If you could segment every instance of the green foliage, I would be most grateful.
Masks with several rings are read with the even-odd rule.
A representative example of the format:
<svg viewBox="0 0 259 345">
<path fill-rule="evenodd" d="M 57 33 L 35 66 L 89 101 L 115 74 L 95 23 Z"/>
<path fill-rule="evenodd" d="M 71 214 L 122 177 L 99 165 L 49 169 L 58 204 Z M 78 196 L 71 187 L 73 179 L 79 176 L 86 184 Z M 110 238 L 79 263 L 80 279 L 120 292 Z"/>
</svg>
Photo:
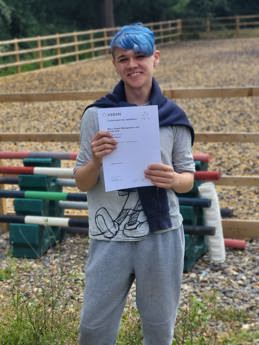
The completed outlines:
<svg viewBox="0 0 259 345">
<path fill-rule="evenodd" d="M 31 276 L 33 282 L 30 288 L 24 286 L 19 278 L 18 266 L 11 259 L 6 271 L 11 272 L 8 279 L 12 282 L 11 295 L 6 297 L 1 304 L 0 327 L 0 345 L 69 345 L 77 343 L 79 318 L 81 305 L 81 301 L 70 297 L 65 290 L 76 281 L 81 281 L 81 274 L 77 272 L 64 273 L 61 268 L 44 276 L 40 272 Z M 191 296 L 180 308 L 175 330 L 175 339 L 171 345 L 253 345 L 259 336 L 259 332 L 244 326 L 252 322 L 250 316 L 244 310 L 232 307 L 223 307 L 218 303 L 219 297 L 215 292 L 199 298 Z M 133 305 L 127 305 L 124 312 L 116 345 L 142 345 L 143 338 L 139 313 Z M 29 263 L 23 265 L 23 271 L 28 274 L 31 268 Z M 220 324 L 224 325 L 224 331 L 220 332 L 214 329 Z"/>
<path fill-rule="evenodd" d="M 187 8 L 190 3 L 191 0 L 176 0 L 174 4 L 173 2 L 172 5 L 170 7 L 170 11 L 173 17 L 178 17 L 178 18 L 182 17 L 183 13 L 185 13 L 185 12 Z"/>
<path fill-rule="evenodd" d="M 117 345 L 138 345 L 142 344 L 142 339 L 143 339 L 142 335 L 141 324 L 138 311 L 132 306 L 128 306 L 126 311 L 124 313 L 122 319 L 120 331 L 118 336 Z"/>
<path fill-rule="evenodd" d="M 0 0 L 0 30 L 1 28 L 0 38 L 3 37 L 8 37 L 10 29 L 11 19 L 11 9 L 7 5 L 4 0 Z"/>
<path fill-rule="evenodd" d="M 0 0 L 0 16 L 1 20 L 3 20 L 8 24 L 10 24 L 11 20 L 11 10 L 6 4 L 3 0 Z"/>
<path fill-rule="evenodd" d="M 0 0 L 0 39 L 7 39 L 17 37 L 25 37 L 39 35 L 52 34 L 58 32 L 67 32 L 77 30 L 83 30 L 103 27 L 105 22 L 105 14 L 103 10 L 104 1 L 80 0 L 47 0 L 43 1 L 35 0 Z M 115 21 L 115 25 L 122 25 L 127 23 L 139 21 L 146 22 L 166 20 L 174 18 L 182 18 L 231 15 L 241 14 L 254 14 L 259 13 L 259 2 L 252 0 L 243 1 L 241 0 L 158 0 L 154 1 L 146 0 L 112 0 L 109 8 L 113 5 Z"/>
<path fill-rule="evenodd" d="M 30 298 L 19 291 L 13 291 L 12 304 L 7 308 L 3 309 L 5 317 L 4 322 L 0 326 L 0 344 L 3 345 L 59 345 L 65 345 L 67 340 L 70 339 L 76 343 L 77 335 L 75 318 L 68 314 L 65 309 L 65 305 L 60 305 L 60 300 L 57 300 L 55 295 L 49 295 L 49 291 L 45 292 L 42 291 L 42 295 L 35 298 Z"/>
<path fill-rule="evenodd" d="M 40 273 L 31 275 L 32 283 L 28 285 L 20 277 L 18 272 L 19 268 L 16 260 L 10 259 L 10 263 L 5 271 L 11 272 L 8 277 L 10 282 L 10 291 L 1 302 L 0 325 L 0 345 L 61 345 L 76 344 L 78 336 L 77 328 L 79 322 L 80 306 L 74 302 L 66 292 L 65 288 L 67 281 L 73 280 L 73 278 L 63 275 L 60 270 L 56 273 L 49 272 L 48 276 Z M 28 267 L 23 262 L 23 268 L 25 275 L 30 273 L 31 268 L 28 261 Z"/>
<path fill-rule="evenodd" d="M 227 307 L 225 308 L 219 305 L 218 300 L 218 295 L 215 293 L 207 294 L 202 300 L 191 296 L 184 306 L 181 307 L 177 320 L 175 332 L 175 339 L 172 345 L 248 345 L 252 345 L 259 335 L 259 331 L 242 329 L 242 326 L 248 322 L 250 317 L 244 310 L 232 307 Z M 228 332 L 225 331 L 221 333 L 219 331 L 215 331 L 214 327 L 220 324 L 224 324 Z"/>
<path fill-rule="evenodd" d="M 12 273 L 10 269 L 8 268 L 4 268 L 6 269 L 0 269 L 0 281 L 3 281 L 9 279 L 11 277 L 11 273 Z"/>
</svg>

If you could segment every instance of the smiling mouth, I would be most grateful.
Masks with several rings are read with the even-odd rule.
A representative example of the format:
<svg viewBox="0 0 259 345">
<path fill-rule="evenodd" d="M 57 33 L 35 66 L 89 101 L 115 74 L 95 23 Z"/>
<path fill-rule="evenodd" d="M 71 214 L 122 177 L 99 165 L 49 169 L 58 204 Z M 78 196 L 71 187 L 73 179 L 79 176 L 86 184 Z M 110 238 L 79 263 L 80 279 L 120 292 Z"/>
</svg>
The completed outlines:
<svg viewBox="0 0 259 345">
<path fill-rule="evenodd" d="M 142 72 L 130 72 L 132 73 L 128 73 L 129 78 L 130 77 L 134 77 L 138 76 L 142 74 Z"/>
</svg>

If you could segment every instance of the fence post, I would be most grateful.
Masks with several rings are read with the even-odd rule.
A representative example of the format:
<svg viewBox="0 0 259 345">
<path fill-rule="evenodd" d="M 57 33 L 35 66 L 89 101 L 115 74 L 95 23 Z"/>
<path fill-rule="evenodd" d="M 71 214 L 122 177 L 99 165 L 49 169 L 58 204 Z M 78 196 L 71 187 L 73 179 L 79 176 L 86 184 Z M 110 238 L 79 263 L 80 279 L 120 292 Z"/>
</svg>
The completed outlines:
<svg viewBox="0 0 259 345">
<path fill-rule="evenodd" d="M 169 42 L 170 42 L 172 38 L 171 35 L 171 23 L 169 20 L 167 24 L 167 28 L 166 37 L 167 35 L 166 41 Z"/>
<path fill-rule="evenodd" d="M 42 49 L 41 38 L 39 35 L 37 41 L 37 46 L 39 50 L 38 51 L 38 57 L 40 60 L 39 65 L 41 70 L 43 68 L 42 53 Z"/>
<path fill-rule="evenodd" d="M 60 36 L 57 32 L 56 34 L 56 38 L 57 52 L 57 59 L 58 65 L 61 65 L 62 64 L 61 55 L 60 40 Z"/>
<path fill-rule="evenodd" d="M 180 37 L 182 34 L 182 20 L 180 19 L 178 20 L 177 21 L 177 32 Z"/>
<path fill-rule="evenodd" d="M 79 52 L 78 41 L 78 37 L 76 32 L 73 33 L 74 39 L 75 48 L 76 56 L 76 61 L 79 61 Z"/>
<path fill-rule="evenodd" d="M 109 45 L 107 32 L 106 30 L 103 32 L 104 36 L 104 46 L 108 46 Z M 108 54 L 109 52 L 108 48 L 106 51 L 105 49 L 105 54 Z"/>
<path fill-rule="evenodd" d="M 240 18 L 241 17 L 237 16 L 235 18 L 235 25 L 236 23 L 235 29 L 236 37 L 240 37 Z"/>
<path fill-rule="evenodd" d="M 16 38 L 14 42 L 15 51 L 16 61 L 18 63 L 20 63 L 19 46 L 18 43 L 18 39 Z M 21 69 L 20 65 L 17 65 L 16 68 L 16 72 L 19 73 L 21 72 Z"/>
<path fill-rule="evenodd" d="M 164 32 L 163 29 L 164 31 L 163 24 L 164 23 L 160 23 L 159 27 L 160 31 L 160 43 L 164 43 Z"/>
<path fill-rule="evenodd" d="M 90 46 L 92 50 L 91 52 L 92 54 L 92 58 L 96 57 L 95 56 L 94 48 L 94 44 L 93 39 L 94 39 L 93 32 L 91 32 L 90 35 Z"/>
</svg>

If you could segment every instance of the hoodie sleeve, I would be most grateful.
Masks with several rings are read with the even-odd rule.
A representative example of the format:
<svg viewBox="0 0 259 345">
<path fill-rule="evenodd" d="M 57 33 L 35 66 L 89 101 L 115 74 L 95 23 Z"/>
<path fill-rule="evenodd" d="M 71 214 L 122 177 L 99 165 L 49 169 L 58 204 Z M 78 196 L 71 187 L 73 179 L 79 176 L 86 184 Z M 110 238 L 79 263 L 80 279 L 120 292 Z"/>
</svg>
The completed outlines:
<svg viewBox="0 0 259 345">
<path fill-rule="evenodd" d="M 190 131 L 187 127 L 183 126 L 174 126 L 173 129 L 173 134 L 174 140 L 173 144 L 172 159 L 173 166 L 175 171 L 179 173 L 182 172 L 194 172 L 195 170 L 195 164 L 193 159 L 192 148 L 192 139 Z"/>
<path fill-rule="evenodd" d="M 83 115 L 81 119 L 80 130 L 80 149 L 77 158 L 74 170 L 74 174 L 79 167 L 84 165 L 92 158 L 91 141 L 94 136 L 99 129 L 98 123 L 97 108 L 95 107 L 91 107 L 86 110 Z"/>
</svg>

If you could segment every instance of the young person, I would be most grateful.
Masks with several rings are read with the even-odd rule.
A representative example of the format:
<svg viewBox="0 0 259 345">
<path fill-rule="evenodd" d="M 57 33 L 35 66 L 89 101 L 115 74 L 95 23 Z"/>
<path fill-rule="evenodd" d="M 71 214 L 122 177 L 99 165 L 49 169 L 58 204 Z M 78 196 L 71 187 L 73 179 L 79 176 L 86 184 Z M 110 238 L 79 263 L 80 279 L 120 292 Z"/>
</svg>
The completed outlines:
<svg viewBox="0 0 259 345">
<path fill-rule="evenodd" d="M 194 137 L 194 131 L 184 112 L 173 102 L 164 97 L 157 82 L 153 77 L 154 71 L 160 60 L 160 53 L 155 47 L 154 33 L 142 24 L 133 24 L 122 27 L 115 35 L 110 43 L 113 64 L 120 80 L 113 91 L 86 108 L 81 121 L 81 144 L 75 168 L 75 179 L 79 189 L 88 192 L 89 230 L 90 242 L 89 253 L 86 269 L 86 285 L 80 325 L 80 345 L 114 345 L 115 343 L 121 317 L 128 293 L 133 282 L 136 282 L 136 302 L 141 318 L 145 345 L 172 345 L 173 333 L 179 299 L 184 257 L 184 233 L 176 193 L 188 192 L 193 186 L 194 165 L 191 148 Z M 143 175 L 152 182 L 152 186 L 118 191 L 105 192 L 102 165 L 103 158 L 116 150 L 117 143 L 110 132 L 100 131 L 98 127 L 97 111 L 98 107 L 122 107 L 146 105 L 158 105 L 160 133 L 161 162 L 153 162 L 143 171 Z"/>
</svg>

